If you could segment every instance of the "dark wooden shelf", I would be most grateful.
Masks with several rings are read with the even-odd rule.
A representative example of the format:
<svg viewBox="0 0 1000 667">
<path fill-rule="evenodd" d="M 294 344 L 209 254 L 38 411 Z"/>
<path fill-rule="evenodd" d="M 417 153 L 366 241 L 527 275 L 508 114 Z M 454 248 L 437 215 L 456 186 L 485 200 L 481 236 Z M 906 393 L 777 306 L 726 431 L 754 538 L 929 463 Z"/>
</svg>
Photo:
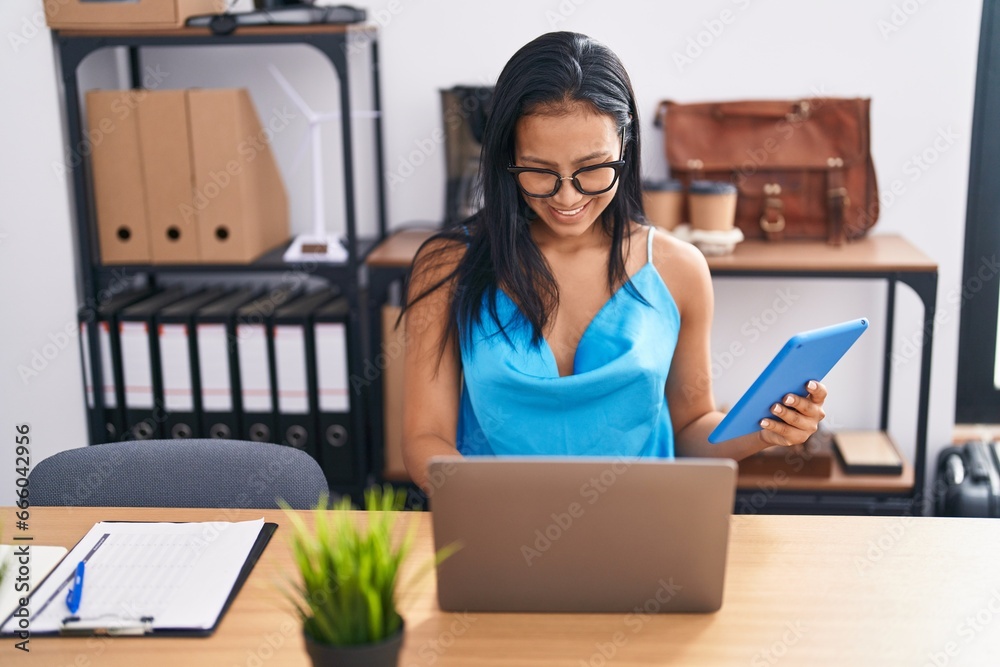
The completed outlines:
<svg viewBox="0 0 1000 667">
<path fill-rule="evenodd" d="M 107 273 L 116 270 L 137 273 L 159 273 L 226 272 L 284 271 L 314 271 L 318 269 L 325 271 L 348 270 L 349 262 L 285 262 L 282 257 L 292 241 L 288 241 L 262 255 L 254 261 L 247 263 L 211 263 L 145 264 L 106 264 L 96 268 Z M 355 248 L 358 264 L 363 264 L 367 255 L 378 245 L 378 239 L 370 238 L 356 239 Z"/>
<path fill-rule="evenodd" d="M 710 269 L 715 274 L 758 272 L 779 273 L 819 273 L 842 274 L 904 272 L 926 273 L 936 271 L 939 265 L 901 236 L 876 234 L 839 246 L 833 246 L 821 241 L 789 241 L 777 243 L 758 240 L 748 240 L 738 244 L 732 254 L 707 258 Z"/>
<path fill-rule="evenodd" d="M 343 34 L 355 32 L 362 33 L 375 30 L 375 25 L 370 23 L 342 24 L 324 24 L 278 25 L 241 26 L 229 35 L 216 35 L 207 27 L 149 28 L 129 28 L 90 30 L 68 29 L 54 31 L 59 37 L 72 38 L 150 38 L 167 37 L 171 38 L 184 37 L 198 38 L 211 37 L 222 39 L 233 36 L 244 37 L 264 36 L 269 37 L 277 36 L 298 37 L 313 35 Z"/>
<path fill-rule="evenodd" d="M 914 484 L 914 466 L 903 457 L 903 470 L 901 474 L 894 475 L 880 474 L 849 474 L 844 471 L 838 456 L 832 458 L 832 471 L 828 477 L 805 476 L 796 476 L 791 473 L 753 474 L 739 473 L 737 487 L 741 490 L 750 491 L 774 487 L 777 491 L 838 492 L 851 492 L 904 494 L 912 491 Z"/>
</svg>

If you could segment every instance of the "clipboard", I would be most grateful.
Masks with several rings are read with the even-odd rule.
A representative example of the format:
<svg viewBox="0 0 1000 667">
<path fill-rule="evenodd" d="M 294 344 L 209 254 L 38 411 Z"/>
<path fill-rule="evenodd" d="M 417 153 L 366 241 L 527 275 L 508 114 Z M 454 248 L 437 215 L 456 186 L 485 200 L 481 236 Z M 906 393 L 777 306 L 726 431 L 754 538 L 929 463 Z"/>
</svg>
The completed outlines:
<svg viewBox="0 0 1000 667">
<path fill-rule="evenodd" d="M 171 637 L 205 637 L 214 633 L 219 623 L 232 604 L 279 525 L 261 521 L 260 527 L 214 621 L 209 627 L 186 627 L 182 625 L 157 625 L 156 616 L 139 615 L 134 617 L 101 615 L 95 618 L 87 618 L 82 608 L 78 616 L 70 615 L 63 602 L 72 576 L 66 578 L 65 571 L 75 572 L 77 562 L 86 560 L 102 545 L 101 540 L 86 553 L 81 553 L 90 543 L 89 539 L 96 528 L 118 524 L 125 526 L 185 525 L 187 526 L 216 524 L 220 522 L 101 522 L 92 527 L 38 586 L 33 589 L 29 600 L 32 622 L 30 631 L 32 635 L 47 636 L 148 636 Z M 37 618 L 42 617 L 49 605 L 60 605 L 63 609 L 61 621 L 56 628 L 40 627 Z M 22 607 L 18 607 L 0 623 L 0 636 L 16 636 L 19 632 L 15 619 Z M 37 594 L 45 598 L 40 608 L 35 602 Z"/>
</svg>

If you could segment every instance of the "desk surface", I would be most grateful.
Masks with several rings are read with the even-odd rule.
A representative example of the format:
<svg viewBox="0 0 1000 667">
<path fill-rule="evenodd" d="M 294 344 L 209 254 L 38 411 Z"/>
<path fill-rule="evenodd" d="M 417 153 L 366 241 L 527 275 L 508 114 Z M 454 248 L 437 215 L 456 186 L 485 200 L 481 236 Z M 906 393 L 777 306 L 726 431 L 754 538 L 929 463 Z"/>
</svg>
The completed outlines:
<svg viewBox="0 0 1000 667">
<path fill-rule="evenodd" d="M 817 273 L 886 272 L 933 272 L 937 270 L 937 263 L 900 236 L 875 234 L 838 247 L 831 246 L 821 241 L 792 241 L 773 243 L 760 240 L 748 240 L 737 245 L 733 254 L 707 258 L 711 271 L 720 274 L 731 272 L 813 272 Z M 392 235 L 373 250 L 366 260 L 368 265 L 381 268 L 395 268 L 408 267 L 421 243 L 434 232 L 425 230 L 403 230 Z"/>
<path fill-rule="evenodd" d="M 606 664 L 602 652 L 614 657 L 606 663 L 618 667 L 646 665 L 911 665 L 936 664 L 993 666 L 1000 651 L 1000 568 L 996 568 L 996 549 L 1000 541 L 1000 521 L 897 517 L 742 516 L 733 516 L 724 601 L 720 612 L 705 615 L 537 614 L 443 613 L 437 608 L 433 573 L 412 589 L 400 607 L 408 627 L 400 667 L 439 665 L 461 667 L 536 665 L 575 667 Z M 293 574 L 284 515 L 278 511 L 155 509 L 32 508 L 30 526 L 35 543 L 72 546 L 97 520 L 237 520 L 264 517 L 282 524 L 214 636 L 205 639 L 31 638 L 29 655 L 15 650 L 11 638 L 0 640 L 3 664 L 170 667 L 194 665 L 308 666 L 299 627 L 278 587 L 284 576 Z M 429 514 L 412 512 L 406 520 L 418 522 L 418 538 L 410 566 L 423 562 L 432 553 Z M 0 511 L 6 526 L 14 525 L 13 509 Z"/>
</svg>

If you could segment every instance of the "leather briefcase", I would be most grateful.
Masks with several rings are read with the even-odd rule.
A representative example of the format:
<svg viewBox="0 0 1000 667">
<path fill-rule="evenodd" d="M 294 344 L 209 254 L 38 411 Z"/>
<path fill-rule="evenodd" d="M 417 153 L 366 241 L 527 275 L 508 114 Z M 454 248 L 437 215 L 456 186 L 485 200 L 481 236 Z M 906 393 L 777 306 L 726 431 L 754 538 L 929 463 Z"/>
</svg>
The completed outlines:
<svg viewBox="0 0 1000 667">
<path fill-rule="evenodd" d="M 747 238 L 786 239 L 824 239 L 834 245 L 862 237 L 877 220 L 879 211 L 876 178 L 870 151 L 869 126 L 870 99 L 812 98 L 793 101 L 741 101 L 683 104 L 667 101 L 660 104 L 657 122 L 664 130 L 665 151 L 671 175 L 687 185 L 695 178 L 731 182 L 739 188 L 736 223 Z"/>
</svg>

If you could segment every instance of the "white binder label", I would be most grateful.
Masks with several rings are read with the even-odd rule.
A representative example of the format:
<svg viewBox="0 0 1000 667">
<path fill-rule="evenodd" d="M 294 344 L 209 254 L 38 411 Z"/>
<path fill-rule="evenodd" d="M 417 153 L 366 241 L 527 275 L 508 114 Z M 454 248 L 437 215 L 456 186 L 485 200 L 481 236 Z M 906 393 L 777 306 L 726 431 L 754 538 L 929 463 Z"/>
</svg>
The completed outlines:
<svg viewBox="0 0 1000 667">
<path fill-rule="evenodd" d="M 325 413 L 344 413 L 350 410 L 349 379 L 347 360 L 346 325 L 337 323 L 318 323 L 315 327 L 319 402 L 319 411 Z"/>
<path fill-rule="evenodd" d="M 308 390 L 306 373 L 305 340 L 304 327 L 295 325 L 276 325 L 274 331 L 274 336 L 278 403 L 279 412 L 287 414 L 303 414 L 308 412 Z"/>
<path fill-rule="evenodd" d="M 80 323 L 80 338 L 85 390 L 86 401 L 88 408 L 94 408 L 94 394 L 93 376 L 91 371 L 90 348 L 89 340 L 86 323 Z"/>
<path fill-rule="evenodd" d="M 200 324 L 197 328 L 197 335 L 199 355 L 199 366 L 201 382 L 203 409 L 210 412 L 230 412 L 233 408 L 230 380 L 230 373 L 227 334 L 225 324 Z"/>
<path fill-rule="evenodd" d="M 110 328 L 108 322 L 100 322 L 98 330 L 101 357 L 104 403 L 105 408 L 117 408 L 117 400 L 110 337 Z"/>
<path fill-rule="evenodd" d="M 266 329 L 264 325 L 244 325 L 237 325 L 238 353 L 243 409 L 247 412 L 269 412 L 273 409 L 271 397 L 271 386 L 269 374 Z"/>
<path fill-rule="evenodd" d="M 183 324 L 162 324 L 159 329 L 160 355 L 162 368 L 164 401 L 167 411 L 192 412 L 194 407 L 187 327 Z"/>
<path fill-rule="evenodd" d="M 125 389 L 125 403 L 128 408 L 153 408 L 154 403 L 152 382 L 151 359 L 147 329 L 147 324 L 143 322 L 121 322 L 120 327 L 120 337 Z"/>
</svg>

